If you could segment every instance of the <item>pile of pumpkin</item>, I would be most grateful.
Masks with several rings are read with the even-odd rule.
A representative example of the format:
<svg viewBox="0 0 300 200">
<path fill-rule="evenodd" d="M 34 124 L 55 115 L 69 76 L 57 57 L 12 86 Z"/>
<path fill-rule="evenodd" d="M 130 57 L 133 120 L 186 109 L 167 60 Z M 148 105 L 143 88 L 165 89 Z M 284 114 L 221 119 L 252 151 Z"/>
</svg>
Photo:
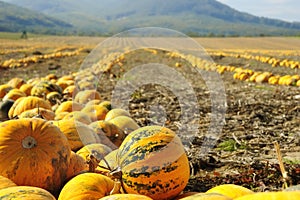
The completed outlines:
<svg viewBox="0 0 300 200">
<path fill-rule="evenodd" d="M 99 93 L 95 90 L 87 90 L 79 91 L 75 85 L 74 75 L 70 75 L 59 78 L 51 74 L 45 77 L 25 81 L 20 78 L 14 78 L 4 84 L 0 85 L 1 110 L 0 137 L 0 199 L 70 200 L 125 199 L 212 199 L 228 200 L 235 199 L 239 200 L 260 199 L 300 199 L 300 192 L 282 192 L 254 193 L 250 190 L 241 186 L 229 184 L 217 186 L 204 193 L 189 192 L 182 194 L 188 182 L 190 174 L 188 159 L 180 139 L 173 131 L 167 128 L 158 126 L 149 126 L 141 127 L 132 119 L 127 111 L 119 108 L 111 108 L 110 101 L 102 101 Z"/>
</svg>

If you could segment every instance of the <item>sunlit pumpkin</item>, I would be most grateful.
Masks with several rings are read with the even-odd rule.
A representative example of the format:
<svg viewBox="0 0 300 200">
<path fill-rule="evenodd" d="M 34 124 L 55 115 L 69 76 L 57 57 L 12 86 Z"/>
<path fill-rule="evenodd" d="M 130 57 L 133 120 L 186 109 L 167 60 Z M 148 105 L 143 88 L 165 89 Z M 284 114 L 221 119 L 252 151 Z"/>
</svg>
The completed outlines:
<svg viewBox="0 0 300 200">
<path fill-rule="evenodd" d="M 288 191 L 284 191 L 282 192 L 260 192 L 247 195 L 242 196 L 238 198 L 233 199 L 235 200 L 299 200 L 300 198 L 300 191 L 292 191 L 286 192 Z"/>
<path fill-rule="evenodd" d="M 18 114 L 18 118 L 41 118 L 47 120 L 54 120 L 55 117 L 55 113 L 52 111 L 48 109 L 42 108 L 33 108 L 35 109 L 27 110 L 23 112 L 19 115 Z"/>
<path fill-rule="evenodd" d="M 119 108 L 113 108 L 115 109 L 111 109 L 107 114 L 105 118 L 106 121 L 108 121 L 119 116 L 126 116 L 130 117 L 130 113 L 127 111 L 123 109 Z"/>
<path fill-rule="evenodd" d="M 4 176 L 10 179 L 18 185 L 34 186 L 43 188 L 55 194 L 61 186 L 66 177 L 66 172 L 69 165 L 71 151 L 66 138 L 57 127 L 42 119 L 33 118 L 24 119 L 11 120 L 0 123 L 0 131 L 1 135 L 0 140 L 0 160 L 2 161 L 0 167 L 0 175 Z"/>
<path fill-rule="evenodd" d="M 249 194 L 253 194 L 254 192 L 249 189 L 242 186 L 237 185 L 233 184 L 221 184 L 223 185 L 219 185 L 212 188 L 205 192 L 208 193 L 216 193 L 221 194 L 234 199 L 235 198 Z"/>
<path fill-rule="evenodd" d="M 73 101 L 66 101 L 62 103 L 57 107 L 56 111 L 55 109 L 55 114 L 59 114 L 61 112 L 65 112 L 80 111 L 84 106 L 81 104 L 77 103 Z"/>
<path fill-rule="evenodd" d="M 15 89 L 17 88 L 10 90 L 3 98 L 4 101 L 9 99 L 12 100 L 16 100 L 21 97 L 26 97 L 26 94 L 19 89 Z"/>
<path fill-rule="evenodd" d="M 94 173 L 85 173 L 77 175 L 68 182 L 65 185 L 62 189 L 58 198 L 58 200 L 82 200 L 86 199 L 91 200 L 98 200 L 98 199 L 103 197 L 109 195 L 114 186 L 114 181 L 112 180 L 108 177 L 100 174 Z"/>
<path fill-rule="evenodd" d="M 99 199 L 100 200 L 152 200 L 152 198 L 142 195 L 138 194 L 112 194 L 114 195 L 110 195 Z"/>
<path fill-rule="evenodd" d="M 6 188 L 10 187 L 17 186 L 15 183 L 6 177 L 0 175 L 0 190 Z"/>
<path fill-rule="evenodd" d="M 72 151 L 70 157 L 70 163 L 67 170 L 67 176 L 66 180 L 68 180 L 73 177 L 86 170 L 88 170 L 88 165 L 85 160 L 84 158 L 83 158 L 79 155 Z"/>
<path fill-rule="evenodd" d="M 95 90 L 82 90 L 84 91 L 79 91 L 76 95 L 74 99 L 74 101 L 78 103 L 85 104 L 90 101 L 96 99 L 101 100 L 101 97 L 99 92 Z"/>
<path fill-rule="evenodd" d="M 89 116 L 85 113 L 78 111 L 74 111 L 72 112 L 71 112 L 67 114 L 63 117 L 63 119 L 68 120 L 76 120 L 88 125 L 92 123 L 92 121 Z"/>
<path fill-rule="evenodd" d="M 36 108 L 43 108 L 51 110 L 51 105 L 45 100 L 41 98 L 32 96 L 27 96 L 29 97 L 23 97 L 16 100 L 10 109 L 8 114 L 9 118 L 12 118 L 18 115 L 27 110 L 30 110 Z"/>
<path fill-rule="evenodd" d="M 148 196 L 154 199 L 172 199 L 182 192 L 188 182 L 190 174 L 189 171 L 189 163 L 183 146 L 179 137 L 174 132 L 167 128 L 158 126 L 147 126 L 138 129 L 130 133 L 125 139 L 119 149 L 117 157 L 118 159 L 118 164 L 122 172 L 122 181 L 125 191 L 128 193 L 140 194 Z"/>
<path fill-rule="evenodd" d="M 176 198 L 176 200 L 205 200 L 233 200 L 233 199 L 224 195 L 216 193 L 200 193 L 192 195 L 191 195 L 181 198 Z"/>
<path fill-rule="evenodd" d="M 102 159 L 108 154 L 112 151 L 112 149 L 105 145 L 99 143 L 95 143 L 93 144 L 89 144 L 84 146 L 75 153 L 79 155 L 86 160 L 88 159 L 89 155 L 92 155 L 100 161 Z"/>
<path fill-rule="evenodd" d="M 80 111 L 88 115 L 92 121 L 103 120 L 105 119 L 105 117 L 109 110 L 106 107 L 98 105 L 90 105 L 86 106 Z"/>
<path fill-rule="evenodd" d="M 14 186 L 16 187 L 11 187 L 3 189 L 0 190 L 0 199 L 7 200 L 56 200 L 54 196 L 50 193 L 42 188 L 30 186 Z"/>
<path fill-rule="evenodd" d="M 11 79 L 6 83 L 9 85 L 14 88 L 20 88 L 24 83 L 25 85 L 26 81 L 24 79 L 16 77 L 15 77 Z"/>
<path fill-rule="evenodd" d="M 2 98 L 12 89 L 14 88 L 7 84 L 3 84 L 1 85 L 0 86 L 0 98 Z"/>
<path fill-rule="evenodd" d="M 135 130 L 136 130 L 141 127 L 130 117 L 126 116 L 119 116 L 114 118 L 110 120 L 109 121 L 109 122 L 115 125 L 121 129 L 125 134 L 128 134 Z"/>
</svg>

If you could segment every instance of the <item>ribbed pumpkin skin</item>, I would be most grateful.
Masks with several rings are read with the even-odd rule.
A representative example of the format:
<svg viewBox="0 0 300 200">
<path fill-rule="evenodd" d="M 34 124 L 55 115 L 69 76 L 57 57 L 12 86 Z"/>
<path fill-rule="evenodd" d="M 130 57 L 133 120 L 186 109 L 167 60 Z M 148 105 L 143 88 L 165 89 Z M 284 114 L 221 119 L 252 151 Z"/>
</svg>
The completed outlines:
<svg viewBox="0 0 300 200">
<path fill-rule="evenodd" d="M 248 195 L 243 196 L 238 198 L 233 199 L 236 200 L 299 200 L 300 198 L 300 191 L 292 191 L 288 192 L 261 192 Z"/>
<path fill-rule="evenodd" d="M 110 195 L 102 198 L 98 200 L 152 200 L 152 198 L 142 195 L 136 194 L 113 194 L 115 195 Z"/>
<path fill-rule="evenodd" d="M 99 161 L 105 157 L 108 154 L 113 150 L 107 146 L 103 144 L 97 143 L 93 143 L 95 144 L 90 144 L 86 145 L 77 151 L 76 154 L 80 155 L 80 156 L 86 160 L 87 159 L 89 155 L 93 154 Z"/>
<path fill-rule="evenodd" d="M 224 185 L 219 185 L 212 188 L 205 192 L 208 193 L 216 193 L 224 195 L 234 199 L 245 195 L 251 194 L 255 193 L 249 189 L 242 186 L 237 185 L 233 184 L 222 184 Z"/>
<path fill-rule="evenodd" d="M 113 188 L 114 187 L 114 183 L 111 179 L 106 176 L 100 174 L 92 173 L 86 173 L 78 175 L 65 184 L 58 198 L 58 200 L 98 200 L 98 199 L 108 195 Z"/>
<path fill-rule="evenodd" d="M 65 180 L 66 176 L 66 172 L 69 165 L 71 151 L 66 138 L 59 130 L 57 127 L 42 119 L 19 119 L 17 120 L 11 120 L 0 123 L 0 131 L 1 135 L 0 140 L 0 158 L 1 162 L 0 169 L 0 175 L 4 176 L 10 179 L 18 185 L 34 186 L 43 188 L 55 194 Z"/>
<path fill-rule="evenodd" d="M 88 170 L 88 165 L 85 160 L 84 158 L 83 158 L 79 155 L 72 151 L 71 154 L 70 159 L 70 163 L 67 172 L 67 180 L 71 178 L 76 175 L 85 170 Z"/>
<path fill-rule="evenodd" d="M 27 110 L 30 110 L 36 108 L 44 108 L 50 110 L 51 110 L 51 106 L 48 102 L 41 98 L 32 96 L 27 96 L 29 97 L 22 97 L 15 101 L 13 105 L 10 109 L 8 115 L 11 119 L 16 116 Z"/>
<path fill-rule="evenodd" d="M 45 190 L 41 188 L 28 186 L 14 186 L 16 187 L 12 187 L 0 190 L 0 199 L 3 200 L 55 200 L 55 198 L 52 194 Z"/>
<path fill-rule="evenodd" d="M 65 136 L 66 136 L 72 151 L 76 151 L 83 147 L 85 144 L 89 144 L 96 143 L 99 141 L 98 137 L 91 128 L 87 125 L 75 120 L 60 120 L 58 121 L 53 121 L 52 123 L 58 127 Z"/>
<path fill-rule="evenodd" d="M 190 174 L 189 169 L 189 163 L 180 139 L 174 132 L 166 128 L 158 126 L 148 126 L 136 130 L 127 136 L 120 147 L 118 153 L 118 163 L 122 171 L 122 179 L 125 191 L 128 193 L 134 193 L 148 196 L 154 199 L 159 199 L 159 200 L 175 198 L 185 187 L 187 185 Z"/>
<path fill-rule="evenodd" d="M 17 186 L 14 182 L 7 178 L 3 176 L 0 176 L 0 190 L 6 188 L 10 187 Z"/>
</svg>

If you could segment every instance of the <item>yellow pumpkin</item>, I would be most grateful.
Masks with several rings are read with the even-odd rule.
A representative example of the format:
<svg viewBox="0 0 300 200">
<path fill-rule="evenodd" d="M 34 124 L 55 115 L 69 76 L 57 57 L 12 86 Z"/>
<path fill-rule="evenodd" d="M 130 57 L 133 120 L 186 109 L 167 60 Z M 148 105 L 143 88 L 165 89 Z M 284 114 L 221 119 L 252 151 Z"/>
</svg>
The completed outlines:
<svg viewBox="0 0 300 200">
<path fill-rule="evenodd" d="M 119 116 L 114 118 L 110 120 L 109 121 L 109 122 L 115 125 L 121 129 L 125 134 L 128 134 L 135 130 L 136 130 L 141 127 L 130 117 L 126 116 Z"/>
<path fill-rule="evenodd" d="M 40 187 L 49 191 L 54 194 L 58 191 L 66 177 L 66 171 L 69 165 L 71 151 L 66 138 L 57 127 L 42 119 L 34 118 L 35 119 L 28 118 L 26 119 L 11 120 L 0 123 L 0 131 L 1 135 L 0 140 L 0 158 L 1 162 L 0 169 L 0 175 L 4 176 L 10 179 L 18 185 L 23 185 Z"/>
<path fill-rule="evenodd" d="M 71 148 L 71 150 L 76 151 L 83 147 L 84 145 L 89 144 L 96 143 L 100 140 L 99 139 L 95 132 L 90 128 L 86 125 L 78 121 L 74 120 L 61 120 L 57 121 L 53 121 L 52 123 L 57 126 L 66 137 Z"/>
<path fill-rule="evenodd" d="M 84 107 L 83 105 L 72 101 L 66 101 L 62 103 L 57 107 L 56 111 L 55 109 L 55 114 L 58 114 L 62 112 L 66 112 L 79 111 Z"/>
<path fill-rule="evenodd" d="M 25 96 L 30 96 L 32 87 L 34 87 L 30 84 L 24 84 L 18 89 L 21 89 L 19 90 L 23 92 L 27 95 Z"/>
<path fill-rule="evenodd" d="M 23 112 L 19 115 L 18 114 L 18 118 L 38 118 L 36 117 L 41 118 L 47 120 L 54 120 L 55 116 L 55 113 L 53 111 L 43 108 L 33 108 L 35 109 L 27 110 Z"/>
<path fill-rule="evenodd" d="M 11 79 L 6 83 L 9 85 L 14 88 L 19 88 L 24 84 L 27 82 L 21 78 L 16 77 Z"/>
<path fill-rule="evenodd" d="M 0 86 L 0 98 L 3 98 L 9 91 L 13 89 L 14 88 L 7 84 L 3 84 L 1 85 Z"/>
<path fill-rule="evenodd" d="M 85 104 L 92 100 L 97 99 L 101 100 L 101 96 L 99 92 L 95 90 L 82 90 L 84 91 L 79 91 L 76 95 L 74 99 L 74 101 L 78 103 Z"/>
<path fill-rule="evenodd" d="M 189 163 L 183 146 L 179 137 L 174 132 L 167 128 L 158 126 L 147 126 L 138 129 L 130 133 L 125 139 L 119 148 L 117 157 L 118 159 L 118 165 L 122 172 L 122 181 L 124 190 L 128 193 L 140 194 L 148 196 L 154 199 L 172 199 L 182 192 L 188 182 L 190 174 L 189 169 Z"/>
<path fill-rule="evenodd" d="M 58 198 L 58 200 L 98 200 L 98 199 L 103 197 L 109 195 L 114 186 L 114 181 L 113 181 L 108 177 L 100 174 L 92 173 L 84 173 L 78 175 L 73 178 L 68 182 L 65 185 L 62 189 Z"/>
<path fill-rule="evenodd" d="M 235 200 L 299 200 L 300 198 L 300 191 L 292 191 L 286 192 L 288 191 L 284 191 L 282 192 L 260 192 L 248 195 L 243 196 L 238 198 L 233 199 Z"/>
<path fill-rule="evenodd" d="M 219 185 L 212 188 L 205 192 L 208 193 L 216 193 L 224 195 L 234 199 L 235 198 L 249 194 L 253 194 L 254 192 L 249 189 L 242 186 L 237 185 L 233 184 L 222 184 L 224 185 Z"/>
<path fill-rule="evenodd" d="M 136 194 L 112 194 L 114 195 L 110 195 L 99 199 L 100 200 L 152 200 L 152 198 L 142 195 Z"/>
<path fill-rule="evenodd" d="M 23 97 L 16 100 L 10 109 L 8 115 L 11 119 L 18 115 L 27 110 L 30 110 L 36 108 L 44 108 L 50 110 L 51 110 L 51 106 L 48 102 L 41 98 L 32 96 L 27 96 L 29 97 Z"/>
<path fill-rule="evenodd" d="M 108 146 L 113 149 L 120 146 L 126 136 L 124 132 L 118 127 L 112 123 L 107 121 L 101 120 L 91 123 L 89 126 L 90 127 L 94 130 L 99 137 L 100 139 L 100 143 L 104 144 Z"/>
<path fill-rule="evenodd" d="M 6 188 L 10 187 L 17 186 L 14 182 L 6 177 L 0 175 L 0 190 Z"/>
<path fill-rule="evenodd" d="M 11 187 L 3 189 L 0 190 L 0 199 L 5 200 L 56 200 L 54 196 L 50 193 L 42 188 L 29 186 L 14 186 L 16 187 Z"/>
<path fill-rule="evenodd" d="M 130 117 L 130 113 L 123 109 L 119 108 L 113 108 L 115 109 L 111 109 L 106 115 L 105 120 L 108 121 L 119 116 L 126 116 Z"/>
<path fill-rule="evenodd" d="M 86 106 L 80 111 L 88 115 L 92 121 L 104 120 L 106 115 L 108 112 L 109 111 L 106 107 L 98 105 L 90 105 Z"/>
<path fill-rule="evenodd" d="M 178 200 L 180 199 L 181 200 L 233 200 L 232 198 L 225 196 L 221 194 L 215 193 L 200 193 L 192 195 L 182 198 L 179 198 Z M 178 199 L 176 197 L 176 200 Z"/>
<path fill-rule="evenodd" d="M 92 155 L 100 161 L 102 159 L 108 154 L 112 151 L 112 149 L 105 145 L 98 143 L 94 143 L 96 144 L 89 144 L 84 146 L 75 153 L 79 155 L 86 160 L 88 159 L 89 155 Z"/>
<path fill-rule="evenodd" d="M 65 120 L 76 120 L 88 125 L 92 123 L 92 121 L 89 116 L 85 113 L 78 111 L 74 111 L 69 113 L 68 113 L 62 118 Z"/>
<path fill-rule="evenodd" d="M 15 89 L 17 88 L 11 90 L 3 97 L 3 101 L 10 99 L 11 100 L 16 100 L 21 97 L 25 97 L 27 95 L 19 89 Z"/>
</svg>

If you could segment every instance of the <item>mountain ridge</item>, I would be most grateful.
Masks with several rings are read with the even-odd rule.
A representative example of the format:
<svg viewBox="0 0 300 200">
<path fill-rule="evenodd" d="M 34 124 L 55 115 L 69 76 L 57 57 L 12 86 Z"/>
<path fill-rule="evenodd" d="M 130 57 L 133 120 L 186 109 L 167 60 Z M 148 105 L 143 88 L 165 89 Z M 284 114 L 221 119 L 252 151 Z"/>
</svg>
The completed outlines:
<svg viewBox="0 0 300 200">
<path fill-rule="evenodd" d="M 37 11 L 41 12 L 50 16 L 61 20 L 73 25 L 73 33 L 78 34 L 92 34 L 110 35 L 133 28 L 155 26 L 174 29 L 181 32 L 197 35 L 220 35 L 224 36 L 243 35 L 297 35 L 300 31 L 300 22 L 287 22 L 282 20 L 259 17 L 243 12 L 238 11 L 230 7 L 215 0 L 167 0 L 163 1 L 157 0 L 141 0 L 133 2 L 132 0 L 87 0 L 83 3 L 78 0 L 51 0 L 53 1 L 39 0 L 35 2 L 28 0 L 5 0 L 5 1 Z"/>
</svg>

